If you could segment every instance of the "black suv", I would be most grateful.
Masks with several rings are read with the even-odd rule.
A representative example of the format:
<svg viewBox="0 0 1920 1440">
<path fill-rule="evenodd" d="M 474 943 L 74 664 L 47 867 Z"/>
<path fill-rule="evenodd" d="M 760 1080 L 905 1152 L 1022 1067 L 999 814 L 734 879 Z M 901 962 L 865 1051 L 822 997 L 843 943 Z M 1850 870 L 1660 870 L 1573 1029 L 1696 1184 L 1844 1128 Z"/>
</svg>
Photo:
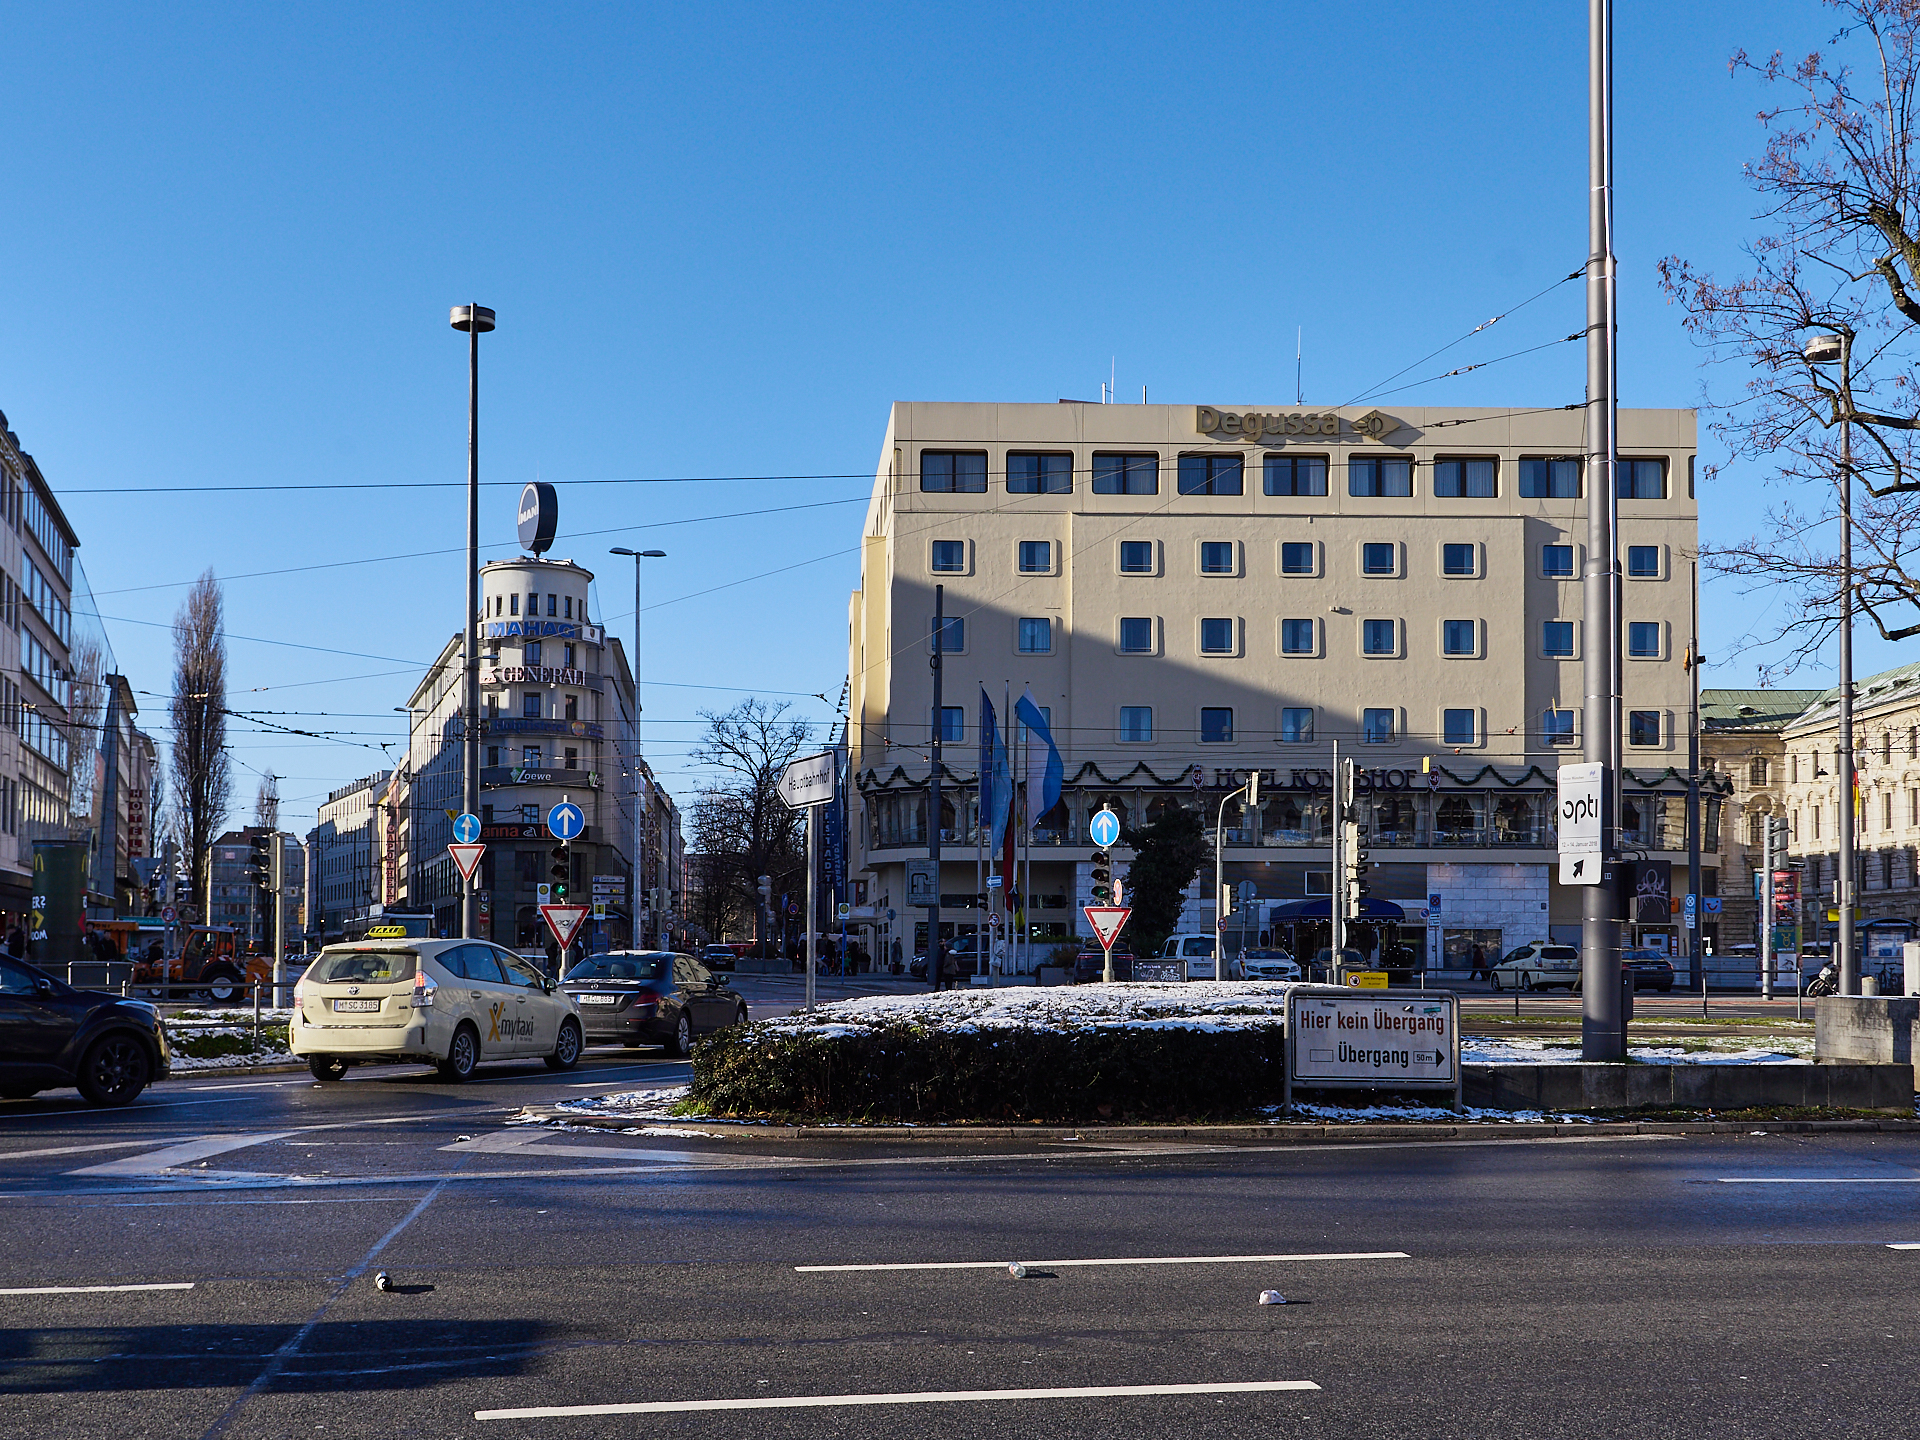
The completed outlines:
<svg viewBox="0 0 1920 1440">
<path fill-rule="evenodd" d="M 22 961 L 0 955 L 0 1099 L 24 1099 L 46 1089 L 75 1084 L 90 1104 L 122 1106 L 136 1098 L 150 1081 L 169 1075 L 171 1054 L 164 1025 L 155 1006 L 104 993 L 79 990 Z"/>
</svg>

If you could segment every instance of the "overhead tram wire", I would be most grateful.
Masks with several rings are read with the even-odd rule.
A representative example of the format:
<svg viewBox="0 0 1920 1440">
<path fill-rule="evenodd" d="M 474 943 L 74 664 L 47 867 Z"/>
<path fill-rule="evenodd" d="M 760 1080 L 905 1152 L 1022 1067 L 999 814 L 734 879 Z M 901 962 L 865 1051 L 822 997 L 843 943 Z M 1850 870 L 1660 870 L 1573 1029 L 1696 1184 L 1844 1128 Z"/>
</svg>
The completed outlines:
<svg viewBox="0 0 1920 1440">
<path fill-rule="evenodd" d="M 1488 360 L 1461 367 L 1389 390 L 1375 392 L 1373 398 L 1382 398 L 1446 378 L 1469 373 L 1473 371 L 1559 345 L 1584 339 L 1586 332 L 1582 329 L 1565 336 Z M 1580 407 L 1550 407 L 1555 408 L 1584 408 Z"/>
<path fill-rule="evenodd" d="M 1409 364 L 1373 385 L 1345 403 L 1344 408 L 1359 404 L 1383 392 L 1383 388 L 1394 380 L 1444 353 L 1448 350 L 1518 312 L 1542 297 L 1570 281 L 1584 277 L 1586 270 L 1584 266 L 1555 281 L 1507 310 L 1495 315 L 1427 355 Z"/>
</svg>

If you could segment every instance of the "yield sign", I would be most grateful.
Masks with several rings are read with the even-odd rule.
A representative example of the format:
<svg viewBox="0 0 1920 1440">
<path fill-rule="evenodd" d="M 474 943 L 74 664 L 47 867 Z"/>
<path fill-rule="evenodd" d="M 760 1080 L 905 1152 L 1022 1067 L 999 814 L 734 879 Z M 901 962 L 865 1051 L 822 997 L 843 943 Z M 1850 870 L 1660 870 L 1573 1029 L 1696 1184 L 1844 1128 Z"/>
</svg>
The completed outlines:
<svg viewBox="0 0 1920 1440">
<path fill-rule="evenodd" d="M 565 904 L 544 904 L 539 907 L 543 918 L 563 952 L 571 942 L 589 912 L 588 906 Z"/>
<path fill-rule="evenodd" d="M 1110 907 L 1086 906 L 1082 909 L 1103 949 L 1110 952 L 1118 935 L 1131 913 L 1131 907 Z"/>
<path fill-rule="evenodd" d="M 451 854 L 464 881 L 471 881 L 486 847 L 483 843 L 450 843 L 447 848 Z"/>
</svg>

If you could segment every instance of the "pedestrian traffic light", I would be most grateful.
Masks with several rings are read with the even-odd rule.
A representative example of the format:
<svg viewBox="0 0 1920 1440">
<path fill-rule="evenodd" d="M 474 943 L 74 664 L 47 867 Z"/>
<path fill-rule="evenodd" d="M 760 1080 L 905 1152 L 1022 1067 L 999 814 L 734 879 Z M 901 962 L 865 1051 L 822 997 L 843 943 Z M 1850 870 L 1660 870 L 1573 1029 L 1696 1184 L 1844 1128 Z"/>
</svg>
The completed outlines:
<svg viewBox="0 0 1920 1440">
<path fill-rule="evenodd" d="M 1110 904 L 1113 896 L 1110 853 L 1104 850 L 1095 850 L 1091 858 L 1091 897 L 1096 905 Z"/>
<path fill-rule="evenodd" d="M 1343 856 L 1345 916 L 1353 921 L 1363 918 L 1364 902 L 1369 890 L 1367 875 L 1372 866 L 1369 854 L 1364 848 L 1361 828 L 1357 821 L 1343 821 Z"/>
<path fill-rule="evenodd" d="M 249 844 L 250 852 L 245 877 L 254 888 L 266 888 L 270 886 L 272 877 L 271 858 L 272 836 L 263 834 L 250 837 Z"/>
<path fill-rule="evenodd" d="M 554 903 L 565 903 L 568 892 L 568 883 L 570 876 L 570 865 L 568 847 L 564 844 L 554 845 L 550 851 L 550 873 Z"/>
</svg>

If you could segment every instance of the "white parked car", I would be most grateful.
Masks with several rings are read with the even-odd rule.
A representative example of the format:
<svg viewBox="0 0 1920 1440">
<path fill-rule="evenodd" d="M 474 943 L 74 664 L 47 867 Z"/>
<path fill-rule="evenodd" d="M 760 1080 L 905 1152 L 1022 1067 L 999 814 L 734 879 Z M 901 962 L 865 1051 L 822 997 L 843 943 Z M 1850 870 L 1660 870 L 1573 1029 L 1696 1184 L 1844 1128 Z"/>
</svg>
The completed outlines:
<svg viewBox="0 0 1920 1440">
<path fill-rule="evenodd" d="M 1213 980 L 1217 978 L 1215 961 L 1216 941 L 1212 934 L 1201 932 L 1181 932 L 1170 936 L 1163 948 L 1160 958 L 1183 960 L 1186 980 Z"/>
<path fill-rule="evenodd" d="M 1511 988 L 1529 991 L 1563 986 L 1571 993 L 1577 989 L 1581 975 L 1581 958 L 1577 947 L 1543 941 L 1535 941 L 1511 951 L 1492 967 L 1490 972 L 1492 987 L 1496 992 Z"/>
<path fill-rule="evenodd" d="M 1300 967 L 1293 957 L 1284 950 L 1272 948 L 1255 948 L 1244 951 L 1232 962 L 1231 970 L 1240 980 L 1284 983 L 1297 982 L 1301 979 Z"/>
<path fill-rule="evenodd" d="M 306 1059 L 317 1080 L 340 1080 L 355 1063 L 415 1062 L 434 1065 L 446 1081 L 465 1081 L 482 1060 L 540 1057 L 554 1070 L 572 1069 L 582 1052 L 583 1028 L 576 1002 L 516 953 L 482 941 L 405 939 L 355 941 L 323 949 L 295 986 L 289 1049 Z"/>
</svg>

